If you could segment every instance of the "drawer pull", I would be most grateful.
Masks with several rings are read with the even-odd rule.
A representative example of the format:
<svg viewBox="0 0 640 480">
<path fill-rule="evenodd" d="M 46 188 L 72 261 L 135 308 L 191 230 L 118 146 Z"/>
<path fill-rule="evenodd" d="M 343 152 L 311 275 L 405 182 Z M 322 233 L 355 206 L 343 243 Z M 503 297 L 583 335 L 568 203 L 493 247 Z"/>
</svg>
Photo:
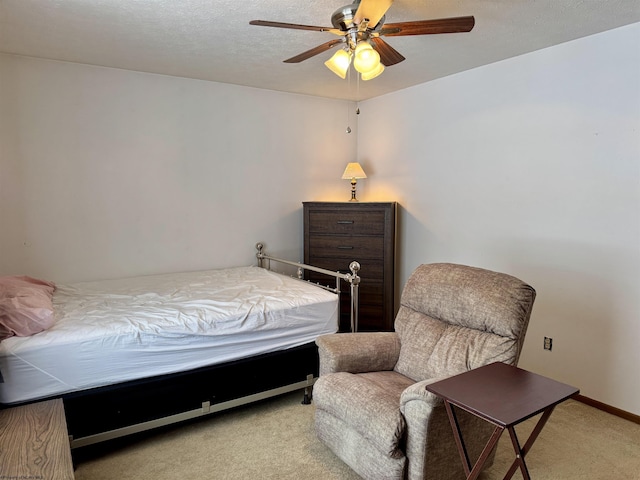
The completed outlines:
<svg viewBox="0 0 640 480">
<path fill-rule="evenodd" d="M 337 224 L 354 224 L 354 221 L 352 220 L 341 220 L 337 221 Z"/>
<path fill-rule="evenodd" d="M 352 246 L 337 246 L 338 249 L 347 250 L 351 250 L 355 248 Z"/>
</svg>

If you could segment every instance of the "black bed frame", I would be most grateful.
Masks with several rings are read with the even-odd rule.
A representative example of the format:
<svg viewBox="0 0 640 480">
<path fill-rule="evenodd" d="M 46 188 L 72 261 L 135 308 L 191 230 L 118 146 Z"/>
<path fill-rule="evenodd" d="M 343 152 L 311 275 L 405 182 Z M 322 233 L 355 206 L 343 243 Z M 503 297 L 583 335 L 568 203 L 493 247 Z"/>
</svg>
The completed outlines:
<svg viewBox="0 0 640 480">
<path fill-rule="evenodd" d="M 317 347 L 313 342 L 302 346 L 194 370 L 121 383 L 67 394 L 63 396 L 68 429 L 72 448 L 77 448 L 166 425 L 206 415 L 292 391 L 304 389 L 303 403 L 310 403 L 312 386 L 318 375 L 318 358 Z"/>
<path fill-rule="evenodd" d="M 97 443 L 210 414 L 286 393 L 304 389 L 303 403 L 310 403 L 313 385 L 319 374 L 319 363 L 317 346 L 312 342 L 301 346 L 193 370 L 137 380 L 65 394 L 63 398 L 70 440 L 72 449 Z M 351 284 L 351 319 L 353 328 L 357 328 L 359 271 L 360 265 L 354 261 L 350 266 L 351 274 L 345 274 L 271 257 L 263 252 L 263 245 L 259 243 L 256 247 L 259 267 L 270 268 L 271 260 L 298 268 L 297 276 L 302 279 L 303 270 L 313 270 L 336 278 L 336 288 L 318 285 L 339 295 L 339 283 L 341 279 Z"/>
</svg>

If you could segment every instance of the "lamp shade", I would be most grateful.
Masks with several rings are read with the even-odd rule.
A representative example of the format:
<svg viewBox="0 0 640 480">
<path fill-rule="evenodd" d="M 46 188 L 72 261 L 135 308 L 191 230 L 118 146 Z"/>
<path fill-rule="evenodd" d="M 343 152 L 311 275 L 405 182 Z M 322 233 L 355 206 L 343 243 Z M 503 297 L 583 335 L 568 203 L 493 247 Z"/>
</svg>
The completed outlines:
<svg viewBox="0 0 640 480">
<path fill-rule="evenodd" d="M 368 73 L 378 68 L 380 64 L 380 56 L 377 51 L 375 51 L 371 45 L 365 41 L 360 41 L 355 49 L 354 58 L 354 68 L 361 73 Z"/>
<path fill-rule="evenodd" d="M 365 173 L 361 166 L 358 162 L 351 162 L 353 163 L 348 163 L 346 167 L 342 176 L 342 179 L 356 179 L 367 178 Z"/>
<path fill-rule="evenodd" d="M 343 49 L 339 49 L 329 60 L 327 60 L 324 65 L 337 75 L 343 79 L 346 79 L 346 74 L 350 65 L 352 54 Z"/>
<path fill-rule="evenodd" d="M 367 72 L 361 73 L 361 79 L 364 81 L 370 80 L 377 77 L 378 76 L 383 72 L 385 67 L 382 63 L 378 63 L 378 67 L 374 69 Z"/>
</svg>

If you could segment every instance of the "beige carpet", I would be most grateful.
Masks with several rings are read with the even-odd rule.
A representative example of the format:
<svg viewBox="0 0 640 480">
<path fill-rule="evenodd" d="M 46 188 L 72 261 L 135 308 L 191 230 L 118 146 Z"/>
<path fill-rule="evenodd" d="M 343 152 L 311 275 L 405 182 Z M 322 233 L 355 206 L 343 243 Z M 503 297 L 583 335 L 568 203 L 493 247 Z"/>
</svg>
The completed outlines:
<svg viewBox="0 0 640 480">
<path fill-rule="evenodd" d="M 359 479 L 354 473 L 317 440 L 313 431 L 313 405 L 301 405 L 301 393 L 296 392 L 278 398 L 203 418 L 197 421 L 74 451 L 77 480 L 267 479 Z M 532 478 L 538 480 L 640 480 L 640 426 L 575 401 L 571 400 L 558 406 L 527 457 L 527 461 Z M 481 480 L 501 480 L 514 457 L 508 434 L 504 434 L 500 441 L 494 466 L 480 476 Z M 523 444 L 537 417 L 522 424 L 517 431 Z M 523 478 L 518 471 L 513 479 Z"/>
</svg>

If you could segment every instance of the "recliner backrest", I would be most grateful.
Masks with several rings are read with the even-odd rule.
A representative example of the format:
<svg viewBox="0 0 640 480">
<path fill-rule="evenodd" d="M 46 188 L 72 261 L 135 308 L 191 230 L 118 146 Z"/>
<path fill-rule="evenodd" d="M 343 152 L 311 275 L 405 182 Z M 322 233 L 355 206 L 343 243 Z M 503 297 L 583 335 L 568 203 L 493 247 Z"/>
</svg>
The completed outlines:
<svg viewBox="0 0 640 480">
<path fill-rule="evenodd" d="M 395 367 L 396 371 L 417 381 L 433 378 L 452 375 L 496 361 L 501 361 L 515 365 L 518 361 L 536 293 L 531 286 L 510 275 L 462 265 L 441 263 L 421 265 L 412 273 L 402 293 L 401 304 L 395 323 L 395 329 L 400 338 L 401 347 L 399 360 Z"/>
</svg>

